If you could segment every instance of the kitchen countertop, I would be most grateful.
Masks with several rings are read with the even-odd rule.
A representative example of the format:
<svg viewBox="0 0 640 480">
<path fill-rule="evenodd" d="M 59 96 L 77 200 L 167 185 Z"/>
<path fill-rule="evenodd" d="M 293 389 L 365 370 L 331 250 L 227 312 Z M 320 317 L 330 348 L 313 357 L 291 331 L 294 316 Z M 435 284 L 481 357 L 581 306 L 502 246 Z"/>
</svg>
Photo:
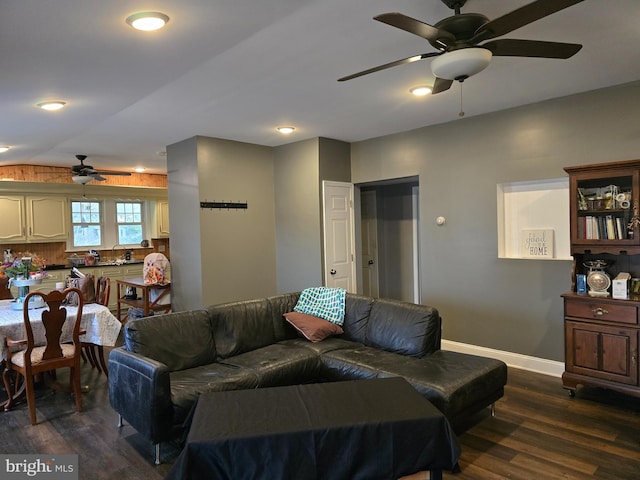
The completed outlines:
<svg viewBox="0 0 640 480">
<path fill-rule="evenodd" d="M 140 264 L 144 263 L 144 260 L 129 260 L 131 261 L 117 262 L 99 262 L 93 265 L 89 266 L 85 265 L 80 265 L 76 267 L 80 269 L 87 268 L 91 268 L 105 266 L 110 266 L 129 265 Z M 52 264 L 46 266 L 46 270 L 52 271 L 57 270 L 71 269 L 74 266 L 70 264 Z"/>
</svg>

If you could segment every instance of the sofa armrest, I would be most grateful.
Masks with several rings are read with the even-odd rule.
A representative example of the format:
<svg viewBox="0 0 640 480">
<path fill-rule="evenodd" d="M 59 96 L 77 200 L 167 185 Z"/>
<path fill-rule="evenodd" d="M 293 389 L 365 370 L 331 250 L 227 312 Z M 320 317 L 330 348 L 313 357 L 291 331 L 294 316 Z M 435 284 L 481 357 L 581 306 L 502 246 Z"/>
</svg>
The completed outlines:
<svg viewBox="0 0 640 480">
<path fill-rule="evenodd" d="M 129 352 L 123 346 L 112 350 L 109 356 L 108 366 L 109 372 L 109 400 L 112 408 L 122 416 L 135 429 L 154 443 L 170 439 L 173 425 L 173 406 L 171 400 L 169 369 L 162 363 L 135 353 Z"/>
</svg>

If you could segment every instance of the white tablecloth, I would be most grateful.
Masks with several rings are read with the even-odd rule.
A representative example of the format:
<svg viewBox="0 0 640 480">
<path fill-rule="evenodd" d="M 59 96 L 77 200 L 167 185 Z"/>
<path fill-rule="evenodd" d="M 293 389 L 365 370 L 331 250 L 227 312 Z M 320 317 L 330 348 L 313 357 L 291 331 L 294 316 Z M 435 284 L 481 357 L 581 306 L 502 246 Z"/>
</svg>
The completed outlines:
<svg viewBox="0 0 640 480">
<path fill-rule="evenodd" d="M 114 346 L 122 326 L 121 322 L 111 313 L 107 307 L 93 303 L 84 305 L 81 323 L 81 328 L 86 330 L 86 335 L 81 336 L 81 340 L 103 346 Z M 26 338 L 24 329 L 23 310 L 12 310 L 12 300 L 0 300 L 0 359 L 6 359 L 6 346 L 5 337 L 9 336 L 15 340 Z M 40 321 L 44 308 L 28 310 L 29 312 L 35 339 L 37 343 L 44 343 L 44 327 Z M 67 306 L 67 320 L 63 329 L 62 341 L 70 341 L 72 328 L 76 317 L 77 307 Z"/>
</svg>

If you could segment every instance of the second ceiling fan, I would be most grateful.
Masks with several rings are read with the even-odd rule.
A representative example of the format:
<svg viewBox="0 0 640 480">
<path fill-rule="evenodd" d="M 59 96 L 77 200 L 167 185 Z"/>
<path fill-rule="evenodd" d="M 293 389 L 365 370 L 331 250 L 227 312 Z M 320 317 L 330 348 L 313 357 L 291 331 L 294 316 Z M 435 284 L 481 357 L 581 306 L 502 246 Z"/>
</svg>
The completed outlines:
<svg viewBox="0 0 640 480">
<path fill-rule="evenodd" d="M 378 66 L 338 79 L 338 81 L 346 81 L 378 71 L 424 59 L 434 57 L 431 67 L 436 80 L 431 93 L 435 94 L 448 90 L 455 80 L 462 82 L 467 78 L 481 71 L 489 65 L 492 56 L 507 56 L 567 59 L 574 55 L 583 47 L 579 44 L 519 39 L 494 39 L 578 3 L 584 0 L 538 0 L 521 7 L 493 20 L 489 20 L 485 15 L 474 13 L 459 13 L 468 0 L 440 0 L 448 7 L 454 10 L 455 14 L 431 25 L 397 12 L 376 15 L 374 19 L 416 35 L 426 39 L 437 51 L 413 56 Z"/>
<path fill-rule="evenodd" d="M 92 165 L 85 165 L 84 162 L 88 155 L 76 155 L 76 159 L 80 161 L 80 165 L 75 165 L 71 167 L 72 180 L 77 183 L 84 184 L 91 182 L 92 180 L 103 181 L 107 180 L 102 175 L 131 176 L 130 172 L 109 171 L 103 170 L 99 171 L 94 169 Z"/>
</svg>

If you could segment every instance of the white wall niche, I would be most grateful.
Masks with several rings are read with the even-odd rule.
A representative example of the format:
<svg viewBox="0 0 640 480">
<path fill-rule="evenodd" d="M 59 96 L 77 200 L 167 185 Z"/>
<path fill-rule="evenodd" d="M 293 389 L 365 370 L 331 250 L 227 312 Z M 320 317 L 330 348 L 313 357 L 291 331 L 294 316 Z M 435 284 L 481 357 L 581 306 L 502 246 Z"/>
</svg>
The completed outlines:
<svg viewBox="0 0 640 480">
<path fill-rule="evenodd" d="M 497 194 L 498 258 L 508 258 L 534 260 L 572 260 L 570 252 L 569 181 L 567 177 L 561 178 L 497 184 Z M 522 235 L 524 230 L 546 230 L 553 229 L 553 256 L 538 258 L 524 255 L 523 248 Z"/>
</svg>

